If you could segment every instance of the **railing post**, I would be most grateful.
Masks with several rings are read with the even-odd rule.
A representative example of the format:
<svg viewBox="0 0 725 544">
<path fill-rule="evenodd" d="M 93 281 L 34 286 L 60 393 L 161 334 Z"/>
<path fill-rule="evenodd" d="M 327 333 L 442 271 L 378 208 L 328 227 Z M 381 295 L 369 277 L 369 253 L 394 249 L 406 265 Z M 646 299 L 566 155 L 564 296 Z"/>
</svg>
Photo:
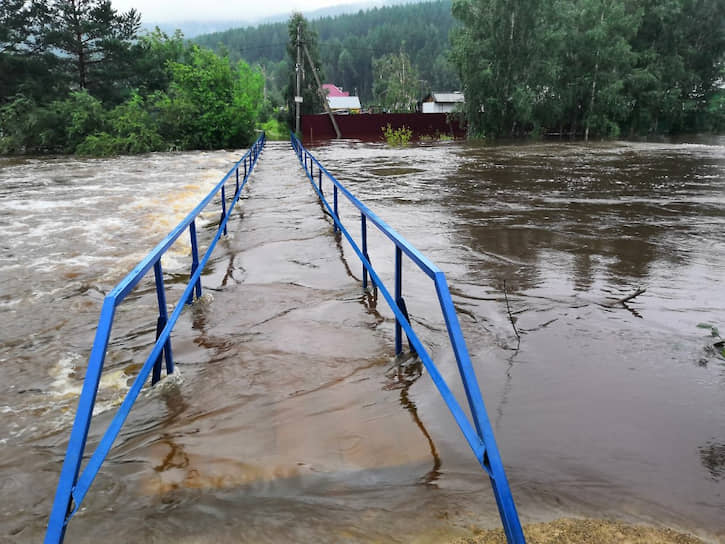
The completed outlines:
<svg viewBox="0 0 725 544">
<path fill-rule="evenodd" d="M 239 193 L 239 169 L 237 165 L 236 172 L 236 184 L 235 195 Z"/>
<path fill-rule="evenodd" d="M 244 160 L 244 179 L 248 178 L 247 177 L 247 159 L 248 155 L 245 155 Z"/>
<path fill-rule="evenodd" d="M 99 321 L 82 388 L 68 446 L 63 464 L 49 521 L 44 544 L 54 544 L 63 542 L 68 518 L 73 506 L 72 492 L 77 481 L 89 431 L 93 410 L 103 368 L 105 356 L 110 336 L 114 316 L 116 300 L 108 296 L 104 300 Z"/>
<path fill-rule="evenodd" d="M 369 258 L 367 250 L 367 219 L 364 213 L 361 213 L 361 226 L 362 248 L 362 252 L 366 260 L 369 262 Z M 365 263 L 363 262 L 362 266 L 363 282 L 363 290 L 367 289 L 368 285 L 368 271 Z"/>
<path fill-rule="evenodd" d="M 318 173 L 319 175 L 319 188 L 320 194 L 323 194 L 322 177 L 322 169 L 320 169 Z"/>
<path fill-rule="evenodd" d="M 224 223 L 223 233 L 226 237 L 227 233 L 227 224 L 223 222 L 226 217 L 226 202 L 225 187 L 226 186 L 222 185 L 221 190 L 221 199 L 222 209 L 220 223 Z"/>
<path fill-rule="evenodd" d="M 168 321 L 168 316 L 166 304 L 165 290 L 161 263 L 160 258 L 154 265 L 154 271 L 158 304 L 159 308 L 159 316 L 157 322 L 156 338 L 157 340 Z M 173 373 L 173 361 L 170 337 L 166 342 L 164 348 L 167 375 Z M 158 382 L 161 376 L 161 362 L 162 354 L 160 353 L 154 365 L 152 380 L 152 385 Z"/>
<path fill-rule="evenodd" d="M 395 274 L 395 302 L 406 320 L 410 323 L 410 319 L 405 301 L 402 295 L 402 250 L 396 243 Z M 402 354 L 402 326 L 396 316 L 396 334 L 395 338 L 396 344 L 396 356 Z M 416 355 L 417 352 L 409 336 L 408 338 L 409 350 L 412 355 Z"/>
<path fill-rule="evenodd" d="M 395 297 L 396 303 L 397 305 L 402 298 L 402 250 L 396 244 L 395 257 Z M 402 327 L 398 318 L 396 316 L 395 335 L 395 352 L 396 356 L 402 354 Z"/>
<path fill-rule="evenodd" d="M 334 228 L 334 232 L 338 232 L 338 226 L 337 222 L 339 221 L 338 202 L 338 187 L 333 182 L 334 208 L 334 214 L 336 221 L 333 221 Z"/>
<path fill-rule="evenodd" d="M 196 229 L 195 224 L 195 219 L 189 225 L 192 254 L 191 276 L 193 276 L 199 265 L 198 249 Z M 195 294 L 197 299 L 201 297 L 201 278 L 199 278 L 195 286 Z M 193 290 L 187 302 L 189 304 L 193 303 L 194 295 Z"/>
</svg>

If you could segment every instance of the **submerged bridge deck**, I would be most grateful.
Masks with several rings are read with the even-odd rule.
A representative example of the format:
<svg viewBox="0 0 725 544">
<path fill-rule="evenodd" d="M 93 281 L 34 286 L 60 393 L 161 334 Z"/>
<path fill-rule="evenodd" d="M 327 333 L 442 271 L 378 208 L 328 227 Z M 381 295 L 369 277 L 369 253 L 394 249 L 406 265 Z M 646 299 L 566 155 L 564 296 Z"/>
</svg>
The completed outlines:
<svg viewBox="0 0 725 544">
<path fill-rule="evenodd" d="M 244 173 L 255 168 L 230 214 L 224 197 L 214 259 L 194 257 L 191 281 L 177 308 L 167 317 L 171 323 L 180 313 L 186 297 L 199 296 L 197 277 L 206 296 L 193 303 L 190 320 L 180 321 L 178 330 L 170 337 L 178 348 L 177 362 L 183 376 L 193 377 L 167 406 L 169 412 L 188 411 L 205 416 L 186 418 L 165 417 L 160 439 L 128 451 L 154 469 L 138 486 L 144 496 L 160 496 L 178 489 L 227 489 L 260 486 L 268 488 L 271 482 L 292 479 L 329 490 L 339 474 L 371 469 L 401 474 L 435 472 L 439 464 L 433 441 L 416 416 L 414 403 L 402 410 L 395 367 L 400 371 L 401 334 L 407 335 L 417 364 L 423 363 L 490 479 L 509 542 L 523 542 L 523 536 L 483 405 L 442 273 L 342 187 L 295 139 L 291 151 L 289 143 L 266 144 L 263 160 L 244 162 Z M 410 258 L 432 280 L 431 289 L 437 291 L 473 417 L 472 423 L 458 404 L 408 322 L 402 294 L 402 258 Z M 101 373 L 106 345 L 93 346 L 101 366 L 95 369 L 93 353 L 45 542 L 62 542 L 70 518 L 78 509 L 127 416 L 109 424 L 115 433 L 103 438 L 89 462 L 81 463 L 92 407 L 94 373 Z M 363 229 L 380 227 L 396 248 L 395 299 L 366 261 L 375 295 L 361 288 L 361 269 L 354 253 L 368 261 L 365 233 L 362 248 L 346 245 L 353 240 L 340 221 L 334 227 L 333 186 L 335 199 L 346 197 L 356 200 Z M 161 374 L 161 350 L 167 345 L 167 372 L 173 371 L 165 309 L 159 319 L 157 343 L 129 396 L 138 395 L 153 364 L 155 382 Z M 155 268 L 157 287 L 162 276 L 160 256 L 140 264 L 134 272 Z M 121 301 L 137 281 L 124 280 L 108 298 L 118 291 Z M 194 345 L 210 354 L 205 366 L 194 360 Z M 321 205 L 316 188 L 324 177 L 327 211 Z M 387 300 L 395 317 L 377 310 Z M 114 320 L 102 313 L 99 331 Z M 126 400 L 118 412 L 129 411 L 135 397 Z M 190 222 L 191 244 L 196 245 L 194 222 Z M 167 307 L 160 291 L 159 307 Z M 199 264 L 208 266 L 200 278 Z M 225 225 L 228 236 L 220 237 Z"/>
<path fill-rule="evenodd" d="M 304 476 L 311 471 L 330 472 L 401 466 L 415 462 L 427 467 L 432 462 L 429 445 L 404 410 L 400 410 L 396 391 L 386 395 L 388 402 L 381 402 L 380 385 L 392 363 L 392 323 L 377 330 L 382 317 L 366 303 L 358 282 L 348 274 L 330 223 L 322 213 L 315 193 L 304 182 L 298 162 L 288 144 L 270 143 L 266 147 L 238 209 L 241 220 L 234 219 L 214 272 L 203 278 L 205 291 L 213 297 L 203 310 L 203 328 L 188 333 L 200 344 L 218 345 L 219 367 L 205 374 L 214 374 L 211 384 L 234 383 L 246 388 L 244 397 L 217 401 L 232 432 L 180 433 L 174 444 L 192 458 L 184 470 L 160 471 L 150 486 L 162 492 L 177 485 L 215 486 L 214 478 L 222 478 L 225 485 L 268 482 L 274 479 Z M 198 397 L 211 398 L 215 386 L 199 383 Z M 167 454 L 167 447 L 158 448 L 160 456 Z"/>
</svg>

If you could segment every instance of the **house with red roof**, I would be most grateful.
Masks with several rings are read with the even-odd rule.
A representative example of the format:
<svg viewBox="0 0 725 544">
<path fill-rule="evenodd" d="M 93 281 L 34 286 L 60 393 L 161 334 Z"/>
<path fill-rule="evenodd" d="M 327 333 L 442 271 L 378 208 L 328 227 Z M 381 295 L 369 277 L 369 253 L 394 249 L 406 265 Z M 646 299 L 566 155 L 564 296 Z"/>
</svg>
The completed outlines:
<svg viewBox="0 0 725 544">
<path fill-rule="evenodd" d="M 322 87 L 326 91 L 328 103 L 331 110 L 335 113 L 359 113 L 361 109 L 361 105 L 358 96 L 352 96 L 338 87 L 332 84 L 323 84 Z"/>
</svg>

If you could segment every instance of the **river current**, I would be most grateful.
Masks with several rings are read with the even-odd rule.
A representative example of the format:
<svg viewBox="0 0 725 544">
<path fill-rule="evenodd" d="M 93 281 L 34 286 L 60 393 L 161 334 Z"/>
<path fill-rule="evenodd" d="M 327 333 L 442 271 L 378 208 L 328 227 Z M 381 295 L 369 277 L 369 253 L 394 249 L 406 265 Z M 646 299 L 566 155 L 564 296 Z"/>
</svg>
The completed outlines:
<svg viewBox="0 0 725 544">
<path fill-rule="evenodd" d="M 396 149 L 375 143 L 344 141 L 310 146 L 312 153 L 362 200 L 446 273 L 522 521 L 542 521 L 564 516 L 608 517 L 684 529 L 716 543 L 725 539 L 725 361 L 720 342 L 725 334 L 725 138 L 685 142 L 580 144 L 552 142 L 489 146 L 457 142 L 424 143 Z M 489 485 L 428 377 L 415 360 L 396 361 L 392 352 L 392 313 L 360 290 L 360 266 L 346 242 L 338 241 L 287 143 L 266 149 L 204 277 L 205 297 L 184 313 L 173 339 L 179 375 L 145 391 L 69 530 L 69 542 L 435 542 L 499 523 Z M 214 185 L 242 153 L 222 151 L 160 154 L 109 159 L 0 157 L 0 542 L 39 542 L 46 523 L 103 297 Z M 141 283 L 117 318 L 90 438 L 93 445 L 126 391 L 153 338 L 156 308 L 152 282 Z M 406 262 L 404 290 L 413 325 L 458 394 L 462 395 L 435 294 L 427 277 Z M 188 272 L 188 242 L 182 238 L 163 261 L 171 298 L 175 302 Z M 383 235 L 370 232 L 370 257 L 385 280 L 392 278 L 393 247 Z M 202 215 L 201 245 L 211 237 L 219 219 L 216 207 Z M 342 219 L 355 231 L 360 218 L 343 202 Z"/>
</svg>

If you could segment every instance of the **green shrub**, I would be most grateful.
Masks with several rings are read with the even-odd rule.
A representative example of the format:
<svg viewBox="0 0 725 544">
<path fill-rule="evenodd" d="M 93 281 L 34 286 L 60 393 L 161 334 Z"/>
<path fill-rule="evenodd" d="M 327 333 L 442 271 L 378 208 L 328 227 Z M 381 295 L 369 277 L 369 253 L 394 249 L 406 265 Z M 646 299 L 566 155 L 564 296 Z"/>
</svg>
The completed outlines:
<svg viewBox="0 0 725 544">
<path fill-rule="evenodd" d="M 412 136 L 412 129 L 405 126 L 403 126 L 397 129 L 392 129 L 389 123 L 382 130 L 386 141 L 390 146 L 403 147 L 408 145 Z"/>
<path fill-rule="evenodd" d="M 84 141 L 77 146 L 75 151 L 77 155 L 102 157 L 116 155 L 120 153 L 120 149 L 123 145 L 120 145 L 119 139 L 105 132 L 87 136 Z"/>
<path fill-rule="evenodd" d="M 266 137 L 268 140 L 275 141 L 283 141 L 289 139 L 289 132 L 284 124 L 280 122 L 276 119 L 272 118 L 261 125 L 261 129 L 265 131 Z"/>
<path fill-rule="evenodd" d="M 105 114 L 101 103 L 85 91 L 71 92 L 64 100 L 56 100 L 46 105 L 39 105 L 29 98 L 20 95 L 0 109 L 0 153 L 68 152 L 72 152 L 88 135 L 105 130 Z"/>
<path fill-rule="evenodd" d="M 143 98 L 137 94 L 133 94 L 130 99 L 113 109 L 109 114 L 109 123 L 116 138 L 120 153 L 138 154 L 146 152 L 163 150 L 165 146 L 163 141 L 157 130 L 151 115 L 146 111 Z"/>
</svg>

